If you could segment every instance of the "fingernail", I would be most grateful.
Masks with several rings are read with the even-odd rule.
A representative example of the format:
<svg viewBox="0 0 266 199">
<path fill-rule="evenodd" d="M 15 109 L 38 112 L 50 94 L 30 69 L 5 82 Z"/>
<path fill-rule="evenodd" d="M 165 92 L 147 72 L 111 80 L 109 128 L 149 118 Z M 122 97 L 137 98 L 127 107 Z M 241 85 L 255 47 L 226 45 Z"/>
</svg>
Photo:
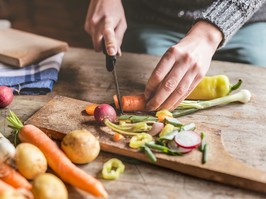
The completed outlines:
<svg viewBox="0 0 266 199">
<path fill-rule="evenodd" d="M 109 55 L 114 56 L 116 53 L 114 48 L 112 47 L 111 47 L 107 49 Z"/>
</svg>

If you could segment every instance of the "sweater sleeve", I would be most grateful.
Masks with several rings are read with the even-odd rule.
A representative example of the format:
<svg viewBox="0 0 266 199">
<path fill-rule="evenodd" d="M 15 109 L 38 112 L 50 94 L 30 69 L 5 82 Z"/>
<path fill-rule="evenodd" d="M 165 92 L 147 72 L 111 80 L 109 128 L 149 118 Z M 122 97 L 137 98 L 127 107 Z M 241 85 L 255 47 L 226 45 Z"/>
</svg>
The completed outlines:
<svg viewBox="0 0 266 199">
<path fill-rule="evenodd" d="M 223 46 L 232 36 L 234 34 L 242 27 L 244 23 L 248 21 L 252 16 L 265 2 L 265 0 L 217 0 L 208 7 L 196 20 L 196 21 L 200 20 L 204 20 L 209 22 L 216 26 L 222 33 L 223 35 L 223 40 L 220 45 L 219 47 Z"/>
</svg>

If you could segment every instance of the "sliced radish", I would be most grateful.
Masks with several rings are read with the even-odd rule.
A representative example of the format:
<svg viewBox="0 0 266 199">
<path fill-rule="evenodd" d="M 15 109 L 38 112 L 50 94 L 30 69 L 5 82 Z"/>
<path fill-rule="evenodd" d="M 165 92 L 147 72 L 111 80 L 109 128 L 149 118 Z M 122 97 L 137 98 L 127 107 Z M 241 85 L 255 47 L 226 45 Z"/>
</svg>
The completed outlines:
<svg viewBox="0 0 266 199">
<path fill-rule="evenodd" d="M 199 134 L 194 131 L 181 131 L 176 135 L 174 139 L 177 145 L 184 148 L 188 149 L 192 149 L 197 147 L 199 146 L 201 142 L 201 138 Z"/>
<path fill-rule="evenodd" d="M 172 141 L 169 141 L 167 145 L 169 149 L 170 148 L 173 152 L 174 151 L 178 153 L 182 153 L 183 154 L 191 152 L 193 149 L 194 148 L 184 148 L 177 145 L 174 140 L 170 140 Z"/>
</svg>

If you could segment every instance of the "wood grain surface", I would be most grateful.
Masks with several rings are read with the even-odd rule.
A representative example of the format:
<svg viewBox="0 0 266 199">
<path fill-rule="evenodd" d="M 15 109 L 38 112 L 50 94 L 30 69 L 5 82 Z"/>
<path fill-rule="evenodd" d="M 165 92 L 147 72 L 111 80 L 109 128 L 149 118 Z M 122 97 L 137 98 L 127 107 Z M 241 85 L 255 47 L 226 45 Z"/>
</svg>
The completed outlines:
<svg viewBox="0 0 266 199">
<path fill-rule="evenodd" d="M 136 199 L 140 198 L 149 199 L 173 199 L 177 198 L 188 199 L 194 198 L 215 199 L 262 199 L 266 198 L 265 194 L 225 185 L 184 174 L 170 169 L 160 167 L 148 163 L 102 151 L 97 159 L 93 163 L 78 166 L 88 173 L 96 177 L 102 181 L 108 192 L 111 199 L 125 199 L 123 198 Z M 212 129 L 221 129 L 223 147 L 231 156 L 246 164 L 262 171 L 266 172 L 266 132 L 265 134 L 266 108 L 266 69 L 248 65 L 225 62 L 212 61 L 208 75 L 221 74 L 226 74 L 234 84 L 239 78 L 243 79 L 243 83 L 242 88 L 249 89 L 253 96 L 251 102 L 247 104 L 232 104 L 221 107 L 215 107 L 210 109 L 197 112 L 188 116 L 181 117 L 180 120 L 192 122 L 206 126 Z M 46 95 L 36 96 L 15 96 L 14 100 L 8 108 L 4 109 L 0 109 L 0 130 L 4 135 L 9 136 L 11 132 L 5 119 L 9 109 L 13 110 L 24 122 L 55 96 L 59 95 L 85 101 L 101 103 L 111 103 L 115 88 L 112 75 L 105 68 L 105 64 L 104 55 L 87 49 L 71 48 L 65 55 L 59 75 L 59 81 L 56 83 L 52 93 Z M 143 91 L 146 83 L 153 69 L 159 61 L 159 57 L 146 55 L 123 53 L 122 57 L 119 57 L 117 61 L 117 71 L 122 95 L 136 94 Z M 112 157 L 116 157 L 122 160 L 126 167 L 125 173 L 116 181 L 110 181 L 102 180 L 100 173 L 103 163 Z M 92 199 L 92 196 L 67 185 L 69 192 L 69 199 Z M 62 121 L 62 128 L 67 121 Z M 231 162 L 227 162 L 229 169 Z"/>
</svg>

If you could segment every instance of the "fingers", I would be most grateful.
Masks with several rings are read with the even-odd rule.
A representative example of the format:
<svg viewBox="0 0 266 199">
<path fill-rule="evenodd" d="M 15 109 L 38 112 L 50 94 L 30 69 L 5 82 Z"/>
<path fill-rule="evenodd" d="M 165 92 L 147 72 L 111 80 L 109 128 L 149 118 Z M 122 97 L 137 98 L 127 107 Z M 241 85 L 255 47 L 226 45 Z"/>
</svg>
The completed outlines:
<svg viewBox="0 0 266 199">
<path fill-rule="evenodd" d="M 108 23 L 105 23 L 103 30 L 103 36 L 105 41 L 105 45 L 107 53 L 111 56 L 115 56 L 116 55 L 118 50 L 117 48 L 117 44 L 114 30 L 113 26 L 111 22 L 106 22 Z"/>
<path fill-rule="evenodd" d="M 165 109 L 172 110 L 176 108 L 189 94 L 196 86 L 202 78 L 203 74 L 198 63 L 196 59 L 192 59 L 190 55 L 181 51 L 177 49 L 171 49 L 168 51 L 174 55 L 168 55 L 168 53 L 165 54 L 153 73 L 147 84 L 145 92 L 149 94 L 151 93 L 151 97 L 146 105 L 146 111 L 152 111 L 160 109 Z"/>
<path fill-rule="evenodd" d="M 146 85 L 144 93 L 146 99 L 150 99 L 152 97 L 156 90 L 159 86 L 161 82 L 169 72 L 174 64 L 176 60 L 171 51 L 171 49 L 169 49 L 163 56 L 151 75 Z"/>
</svg>

